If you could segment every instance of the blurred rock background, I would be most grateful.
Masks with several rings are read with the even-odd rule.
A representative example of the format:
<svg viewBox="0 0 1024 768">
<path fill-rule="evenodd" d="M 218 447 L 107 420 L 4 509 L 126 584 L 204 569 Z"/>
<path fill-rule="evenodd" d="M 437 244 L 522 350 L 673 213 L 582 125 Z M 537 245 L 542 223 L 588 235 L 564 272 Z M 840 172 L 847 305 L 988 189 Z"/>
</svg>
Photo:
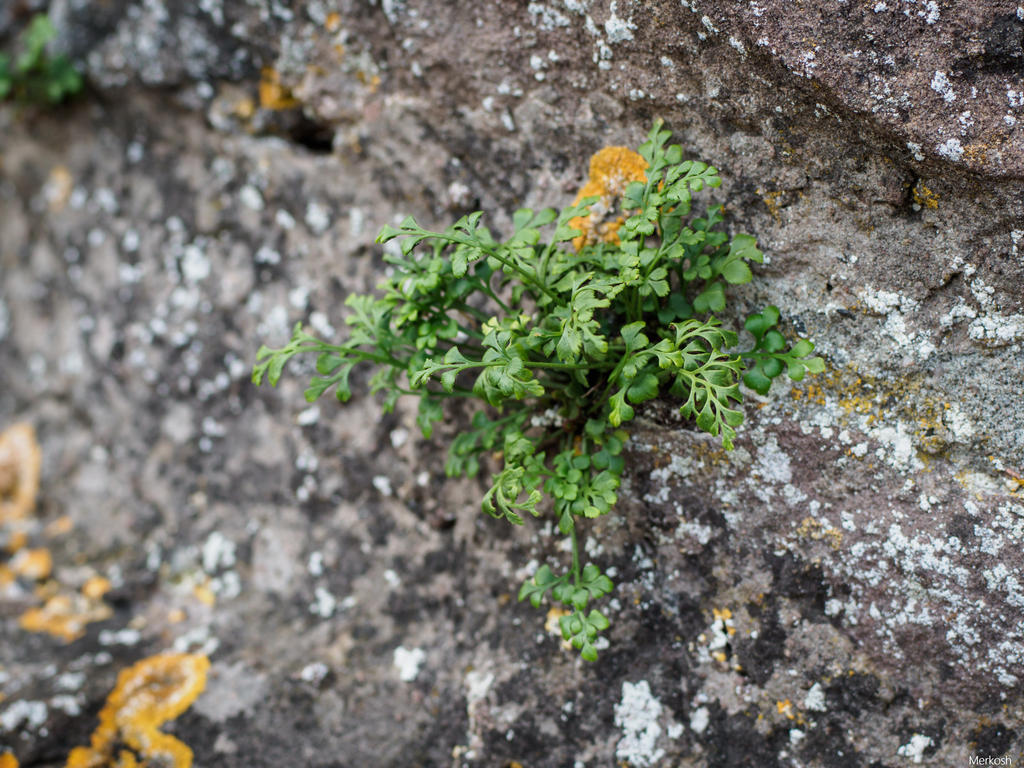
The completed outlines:
<svg viewBox="0 0 1024 768">
<path fill-rule="evenodd" d="M 1024 7 L 999 0 L 804 0 L 549 0 L 545 2 L 186 0 L 17 0 L 0 5 L 0 47 L 9 46 L 34 12 L 47 11 L 89 83 L 81 99 L 55 110 L 0 105 L 0 424 L 33 423 L 41 445 L 41 483 L 34 515 L 0 530 L 7 551 L 47 551 L 53 566 L 42 576 L 9 558 L 0 591 L 0 742 L 26 766 L 63 766 L 72 747 L 87 744 L 120 670 L 165 650 L 209 655 L 208 684 L 189 710 L 165 727 L 206 766 L 840 766 L 967 765 L 971 756 L 1021 758 L 1024 747 L 1024 405 Z M 747 420 L 734 453 L 674 418 L 670 402 L 647 407 L 632 429 L 626 488 L 616 512 L 587 531 L 587 553 L 617 571 L 610 646 L 594 666 L 563 650 L 538 612 L 513 600 L 527 563 L 558 552 L 558 539 L 541 523 L 515 531 L 478 514 L 479 485 L 443 477 L 445 434 L 425 443 L 414 429 L 411 403 L 383 418 L 371 397 L 307 406 L 300 375 L 257 391 L 247 381 L 256 347 L 282 343 L 299 320 L 330 338 L 344 333 L 344 296 L 372 288 L 383 268 L 375 232 L 409 214 L 437 227 L 478 208 L 499 233 L 517 206 L 564 206 L 584 180 L 588 155 L 607 144 L 637 146 L 655 117 L 664 117 L 690 155 L 722 168 L 724 184 L 706 200 L 724 203 L 728 227 L 756 235 L 767 259 L 734 307 L 779 306 L 789 330 L 812 338 L 830 366 L 825 375 L 746 399 Z M 22 616 L 60 595 L 82 610 L 106 606 L 69 637 L 25 631 Z"/>
</svg>

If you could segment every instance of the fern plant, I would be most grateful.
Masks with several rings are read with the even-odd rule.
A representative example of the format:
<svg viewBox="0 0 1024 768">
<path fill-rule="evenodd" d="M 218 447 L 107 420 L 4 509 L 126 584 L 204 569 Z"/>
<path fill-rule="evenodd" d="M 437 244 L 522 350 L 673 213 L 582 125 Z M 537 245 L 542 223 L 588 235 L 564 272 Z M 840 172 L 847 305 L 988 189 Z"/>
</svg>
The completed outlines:
<svg viewBox="0 0 1024 768">
<path fill-rule="evenodd" d="M 46 50 L 56 33 L 48 17 L 43 14 L 36 14 L 22 34 L 20 41 L 20 51 L 13 61 L 9 55 L 0 53 L 0 101 L 10 98 L 18 102 L 33 104 L 57 104 L 65 99 L 78 93 L 83 87 L 82 77 L 64 54 L 49 55 Z"/>
<path fill-rule="evenodd" d="M 704 216 L 691 217 L 692 193 L 720 185 L 719 171 L 705 163 L 687 160 L 658 121 L 637 154 L 624 148 L 607 148 L 592 159 L 590 181 L 574 204 L 562 210 L 515 211 L 511 237 L 500 241 L 481 223 L 482 212 L 463 217 L 442 232 L 426 230 L 410 216 L 397 227 L 384 226 L 376 242 L 400 241 L 398 254 L 385 256 L 394 273 L 380 284 L 378 295 L 350 295 L 347 339 L 334 342 L 321 341 L 298 325 L 285 348 L 259 350 L 252 381 L 276 384 L 287 361 L 297 355 L 315 355 L 317 371 L 304 395 L 312 402 L 331 389 L 342 403 L 350 399 L 349 373 L 361 363 L 376 368 L 369 389 L 383 394 L 384 411 L 391 411 L 402 394 L 419 397 L 418 424 L 428 439 L 449 398 L 466 398 L 476 405 L 474 416 L 450 444 L 445 471 L 452 477 L 493 469 L 481 509 L 519 526 L 525 517 L 551 516 L 572 545 L 569 564 L 543 564 L 520 589 L 519 598 L 538 606 L 547 598 L 564 605 L 560 632 L 589 661 L 597 659 L 596 639 L 610 624 L 594 603 L 612 591 L 613 583 L 596 564 L 582 564 L 579 548 L 580 527 L 614 508 L 624 464 L 623 449 L 636 406 L 659 396 L 675 399 L 682 414 L 731 449 L 742 418 L 740 381 L 763 395 L 783 370 L 795 381 L 825 368 L 809 340 L 789 343 L 778 329 L 779 313 L 773 305 L 745 320 L 754 344 L 737 352 L 738 334 L 722 325 L 727 285 L 749 282 L 762 254 L 751 235 L 723 233 L 721 206 L 711 205 Z"/>
</svg>

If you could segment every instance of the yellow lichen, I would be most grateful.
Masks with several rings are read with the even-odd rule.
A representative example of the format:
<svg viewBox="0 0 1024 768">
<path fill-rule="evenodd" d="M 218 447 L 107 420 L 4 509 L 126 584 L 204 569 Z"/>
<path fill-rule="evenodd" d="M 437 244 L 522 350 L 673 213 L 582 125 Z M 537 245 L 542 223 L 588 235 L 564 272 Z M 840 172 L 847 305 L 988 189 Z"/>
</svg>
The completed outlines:
<svg viewBox="0 0 1024 768">
<path fill-rule="evenodd" d="M 721 621 L 726 630 L 729 635 L 735 634 L 735 629 L 732 623 L 732 619 L 733 615 L 731 610 L 727 608 L 720 609 L 716 608 L 712 608 L 713 616 L 715 621 Z"/>
<path fill-rule="evenodd" d="M 561 637 L 561 631 L 559 621 L 561 617 L 569 615 L 570 611 L 558 605 L 554 605 L 548 611 L 545 623 L 545 630 L 550 633 Z"/>
<path fill-rule="evenodd" d="M 15 575 L 37 580 L 46 579 L 51 574 L 53 566 L 52 556 L 49 550 L 44 548 L 35 549 L 20 549 L 9 564 Z"/>
<path fill-rule="evenodd" d="M 599 201 L 592 205 L 588 216 L 573 218 L 569 225 L 583 233 L 572 241 L 578 251 L 585 245 L 601 241 L 618 244 L 619 240 L 617 232 L 624 220 L 621 216 L 606 222 L 607 215 L 614 211 L 614 203 L 624 192 L 629 182 L 645 182 L 648 163 L 638 153 L 626 147 L 612 146 L 601 149 L 591 157 L 588 182 L 580 189 L 574 204 L 588 197 L 599 197 Z"/>
<path fill-rule="evenodd" d="M 793 388 L 791 393 L 797 415 L 804 403 L 828 407 L 838 406 L 835 426 L 861 428 L 901 421 L 912 435 L 919 452 L 918 458 L 924 462 L 931 455 L 940 455 L 956 440 L 950 429 L 952 404 L 929 391 L 924 375 L 914 374 L 891 379 L 859 372 L 854 366 L 850 365 L 842 369 L 830 369 L 805 389 Z"/>
<path fill-rule="evenodd" d="M 62 592 L 48 598 L 41 607 L 32 608 L 24 612 L 19 619 L 19 625 L 26 631 L 49 634 L 70 643 L 84 634 L 85 627 L 90 623 L 107 619 L 113 614 L 111 608 L 100 600 L 73 593 Z"/>
<path fill-rule="evenodd" d="M 96 575 L 86 581 L 80 594 L 50 578 L 54 568 L 53 557 L 49 549 L 42 547 L 28 548 L 30 531 L 38 532 L 39 523 L 29 519 L 34 509 L 39 488 L 41 453 L 32 426 L 23 423 L 12 426 L 0 435 L 0 534 L 7 536 L 4 547 L 11 556 L 7 563 L 0 563 L 0 588 L 6 587 L 17 578 L 36 582 L 34 593 L 38 605 L 25 611 L 19 618 L 19 626 L 27 631 L 48 633 L 69 643 L 81 636 L 87 623 L 108 619 L 113 611 L 100 599 L 110 588 L 110 581 Z M 46 537 L 53 537 L 68 533 L 72 527 L 71 518 L 63 515 L 41 530 Z"/>
<path fill-rule="evenodd" d="M 26 531 L 22 530 L 17 530 L 9 533 L 6 548 L 9 553 L 16 554 L 28 544 L 28 535 Z"/>
<path fill-rule="evenodd" d="M 371 93 L 375 93 L 378 89 L 381 82 L 381 77 L 377 74 L 360 70 L 355 73 L 357 78 L 362 84 L 366 85 Z"/>
<path fill-rule="evenodd" d="M 65 535 L 73 530 L 73 523 L 72 518 L 68 515 L 63 515 L 47 524 L 44 530 L 44 535 L 49 538 Z"/>
<path fill-rule="evenodd" d="M 36 498 L 38 493 L 41 462 L 41 454 L 33 427 L 25 422 L 10 427 L 0 435 L 0 523 L 25 518 L 34 510 Z"/>
<path fill-rule="evenodd" d="M 762 199 L 772 218 L 777 222 L 781 222 L 780 211 L 783 207 L 782 200 L 791 190 L 781 189 L 768 191 L 761 188 L 757 188 L 756 192 Z"/>
<path fill-rule="evenodd" d="M 255 102 L 250 97 L 244 97 L 235 102 L 233 110 L 235 115 L 244 120 L 248 120 L 252 118 L 256 110 Z"/>
<path fill-rule="evenodd" d="M 66 205 L 72 193 L 74 182 L 72 175 L 66 166 L 58 165 L 52 169 L 44 190 L 44 195 L 49 205 L 50 211 L 56 213 L 61 211 Z"/>
<path fill-rule="evenodd" d="M 19 762 L 12 753 L 6 752 L 0 755 L 0 768 L 19 768 Z"/>
<path fill-rule="evenodd" d="M 931 209 L 937 209 L 938 205 L 938 198 L 933 191 L 928 188 L 922 181 L 918 181 L 912 191 L 915 203 L 919 206 Z"/>
<path fill-rule="evenodd" d="M 68 757 L 66 768 L 190 768 L 193 758 L 192 750 L 183 742 L 158 730 L 165 723 L 176 718 L 188 709 L 205 687 L 209 661 L 206 656 L 189 654 L 164 654 L 145 659 L 119 674 L 117 683 L 100 714 L 100 723 L 91 738 L 90 746 L 75 748 Z"/>
<path fill-rule="evenodd" d="M 262 108 L 270 110 L 283 110 L 290 109 L 300 106 L 300 102 L 294 97 L 290 89 L 282 85 L 279 73 L 273 68 L 267 67 L 262 69 L 259 87 L 259 101 Z"/>
<path fill-rule="evenodd" d="M 816 541 L 827 540 L 833 550 L 838 551 L 841 547 L 843 539 L 843 533 L 834 527 L 825 525 L 809 516 L 803 519 L 796 531 L 798 537 L 804 540 L 811 540 Z"/>
<path fill-rule="evenodd" d="M 560 618 L 570 615 L 571 611 L 558 605 L 554 605 L 548 611 L 544 627 L 547 632 L 558 637 L 561 645 L 564 650 L 570 650 L 572 647 L 570 643 L 563 638 L 560 625 Z"/>
<path fill-rule="evenodd" d="M 196 598 L 205 605 L 212 606 L 216 603 L 216 596 L 212 589 L 205 584 L 195 585 L 193 592 Z"/>
</svg>

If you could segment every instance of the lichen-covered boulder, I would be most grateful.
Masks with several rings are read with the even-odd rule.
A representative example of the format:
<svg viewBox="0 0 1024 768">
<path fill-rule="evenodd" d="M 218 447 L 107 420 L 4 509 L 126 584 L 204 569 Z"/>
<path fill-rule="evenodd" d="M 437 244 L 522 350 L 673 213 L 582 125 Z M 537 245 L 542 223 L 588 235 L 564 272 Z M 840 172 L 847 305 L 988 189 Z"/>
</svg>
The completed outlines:
<svg viewBox="0 0 1024 768">
<path fill-rule="evenodd" d="M 34 424 L 43 456 L 33 512 L 0 523 L 4 551 L 47 551 L 53 570 L 19 572 L 0 554 L 0 739 L 24 765 L 57 766 L 91 739 L 120 672 L 161 651 L 210 658 L 204 692 L 162 728 L 206 765 L 839 766 L 967 765 L 973 756 L 1022 758 L 1024 723 L 1024 349 L 1024 12 L 1013 3 L 892 0 L 877 3 L 577 0 L 520 3 L 208 1 L 81 3 L 54 0 L 49 13 L 91 83 L 88 96 L 54 113 L 0 106 L 0 431 L 18 421 Z M 678 418 L 670 401 L 646 406 L 632 427 L 626 481 L 617 509 L 584 532 L 586 553 L 615 571 L 609 646 L 595 666 L 580 662 L 515 594 L 531 560 L 562 554 L 543 523 L 512 530 L 478 514 L 479 486 L 443 477 L 443 445 L 454 424 L 429 443 L 415 433 L 413 402 L 383 418 L 371 397 L 307 406 L 298 376 L 270 392 L 247 381 L 255 348 L 282 342 L 298 320 L 330 338 L 344 333 L 344 295 L 371 289 L 384 266 L 371 242 L 379 226 L 408 214 L 437 225 L 479 208 L 495 230 L 507 230 L 514 208 L 571 202 L 598 148 L 638 144 L 654 116 L 664 118 L 691 153 L 722 168 L 724 184 L 705 199 L 724 203 L 728 225 L 756 235 L 767 259 L 738 297 L 740 309 L 779 305 L 788 331 L 812 338 L 829 365 L 825 374 L 746 398 L 747 423 L 731 454 Z M 21 617 L 57 598 L 81 631 L 69 637 L 25 630 Z M 28 15 L 0 8 L 0 35 L 11 35 Z"/>
</svg>

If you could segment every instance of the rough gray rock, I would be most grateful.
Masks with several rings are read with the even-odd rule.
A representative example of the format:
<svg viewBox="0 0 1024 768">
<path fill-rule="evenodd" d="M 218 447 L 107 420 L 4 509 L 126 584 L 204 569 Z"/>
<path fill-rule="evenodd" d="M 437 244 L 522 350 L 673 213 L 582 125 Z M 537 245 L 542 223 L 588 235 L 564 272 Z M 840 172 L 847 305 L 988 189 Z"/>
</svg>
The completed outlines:
<svg viewBox="0 0 1024 768">
<path fill-rule="evenodd" d="M 50 4 L 64 40 L 85 64 L 93 92 L 56 114 L 0 109 L 0 426 L 20 418 L 36 423 L 44 453 L 42 491 L 32 540 L 53 550 L 56 581 L 75 588 L 95 573 L 111 579 L 114 614 L 71 644 L 19 630 L 17 617 L 34 599 L 23 581 L 0 595 L 0 738 L 26 765 L 61 766 L 71 746 L 85 744 L 117 672 L 141 656 L 172 648 L 209 652 L 213 666 L 205 694 L 169 727 L 207 765 L 784 766 L 966 765 L 970 756 L 1023 756 L 1024 456 L 1024 234 L 1021 9 L 1005 2 L 586 2 L 454 4 L 428 0 L 308 3 L 300 11 L 279 2 L 117 2 L 99 6 L 68 1 Z M 371 242 L 378 226 L 409 213 L 436 225 L 478 207 L 500 231 L 518 205 L 564 205 L 579 187 L 589 154 L 605 144 L 637 145 L 655 115 L 665 118 L 687 148 L 721 168 L 728 224 L 756 235 L 769 259 L 739 296 L 740 309 L 776 303 L 791 328 L 813 339 L 830 364 L 825 376 L 748 399 L 742 439 L 729 455 L 657 403 L 633 426 L 627 486 L 617 511 L 587 532 L 589 555 L 618 570 L 610 647 L 593 667 L 562 651 L 536 611 L 510 602 L 529 560 L 557 554 L 558 540 L 540 525 L 511 531 L 477 513 L 478 486 L 443 479 L 440 444 L 417 439 L 409 405 L 382 419 L 372 399 L 307 407 L 298 375 L 273 392 L 248 385 L 248 365 L 259 342 L 280 343 L 297 320 L 340 334 L 346 293 L 371 288 L 382 265 Z M 290 111 L 259 109 L 258 81 L 266 66 L 300 104 Z M 44 532 L 62 514 L 72 517 L 73 533 Z"/>
</svg>

